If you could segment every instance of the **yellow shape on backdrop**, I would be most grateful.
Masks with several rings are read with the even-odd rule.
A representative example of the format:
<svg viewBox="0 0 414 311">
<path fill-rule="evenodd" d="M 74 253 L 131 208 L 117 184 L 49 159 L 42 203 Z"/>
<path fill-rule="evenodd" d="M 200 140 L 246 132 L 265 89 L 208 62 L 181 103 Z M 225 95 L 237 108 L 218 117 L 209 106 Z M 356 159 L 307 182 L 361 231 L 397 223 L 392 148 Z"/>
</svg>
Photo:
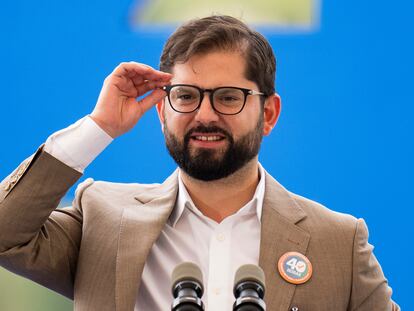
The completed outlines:
<svg viewBox="0 0 414 311">
<path fill-rule="evenodd" d="M 148 24 L 179 24 L 183 22 L 194 18 L 208 16 L 214 14 L 225 14 L 240 18 L 244 21 L 258 25 L 263 25 L 288 27 L 290 26 L 307 28 L 313 27 L 318 21 L 319 0 L 257 0 L 253 1 L 249 0 L 180 0 L 153 0 L 149 1 L 145 0 L 137 1 L 133 8 L 132 17 L 132 23 L 136 26 Z"/>
</svg>

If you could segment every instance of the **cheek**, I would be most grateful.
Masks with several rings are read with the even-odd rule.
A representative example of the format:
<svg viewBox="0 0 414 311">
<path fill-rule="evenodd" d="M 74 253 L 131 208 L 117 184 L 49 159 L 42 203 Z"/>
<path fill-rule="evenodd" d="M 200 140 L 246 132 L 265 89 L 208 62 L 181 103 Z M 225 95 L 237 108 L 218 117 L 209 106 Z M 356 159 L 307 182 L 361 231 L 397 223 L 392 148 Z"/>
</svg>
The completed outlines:
<svg viewBox="0 0 414 311">
<path fill-rule="evenodd" d="M 181 114 L 174 111 L 170 112 L 166 112 L 165 117 L 165 122 L 168 128 L 171 132 L 179 134 L 184 132 L 187 128 L 188 129 L 192 119 L 194 119 L 188 114 Z"/>
<path fill-rule="evenodd" d="M 260 115 L 260 111 L 253 109 L 246 109 L 246 111 L 242 111 L 239 115 L 235 115 L 233 118 L 228 120 L 227 124 L 229 129 L 235 137 L 245 135 L 246 133 L 256 129 L 258 126 Z"/>
</svg>

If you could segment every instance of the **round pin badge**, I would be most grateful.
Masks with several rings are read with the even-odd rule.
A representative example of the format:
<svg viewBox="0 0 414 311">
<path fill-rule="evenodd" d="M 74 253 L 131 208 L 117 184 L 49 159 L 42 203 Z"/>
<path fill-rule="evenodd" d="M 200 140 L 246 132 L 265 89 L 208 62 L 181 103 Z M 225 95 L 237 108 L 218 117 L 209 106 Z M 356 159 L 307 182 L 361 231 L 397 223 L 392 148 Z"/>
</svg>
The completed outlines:
<svg viewBox="0 0 414 311">
<path fill-rule="evenodd" d="M 290 283 L 295 284 L 302 284 L 306 282 L 311 278 L 312 274 L 312 265 L 308 258 L 302 254 L 298 252 L 288 252 L 281 256 L 278 262 L 278 270 L 283 279 Z"/>
</svg>

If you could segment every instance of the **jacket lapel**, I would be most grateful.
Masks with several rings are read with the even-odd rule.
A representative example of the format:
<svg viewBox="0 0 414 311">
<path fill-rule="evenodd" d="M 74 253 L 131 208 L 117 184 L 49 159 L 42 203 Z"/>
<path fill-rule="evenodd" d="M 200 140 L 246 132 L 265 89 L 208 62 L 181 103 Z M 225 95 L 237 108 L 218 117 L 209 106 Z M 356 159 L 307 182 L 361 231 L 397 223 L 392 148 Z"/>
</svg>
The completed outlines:
<svg viewBox="0 0 414 311">
<path fill-rule="evenodd" d="M 116 310 L 132 310 L 133 311 L 141 277 L 146 259 L 153 244 L 159 235 L 173 209 L 176 199 L 178 189 L 178 185 L 177 181 L 178 175 L 176 170 L 162 185 L 149 189 L 142 193 L 138 194 L 135 198 L 140 205 L 138 206 L 131 206 L 124 209 L 119 231 L 117 256 L 116 261 L 116 277 L 115 292 Z"/>
<path fill-rule="evenodd" d="M 280 257 L 287 252 L 296 251 L 305 254 L 309 243 L 310 235 L 296 224 L 307 216 L 305 213 L 291 197 L 287 190 L 275 181 L 270 175 L 266 173 L 266 187 L 263 205 L 261 235 L 259 264 L 265 272 L 266 282 L 266 288 L 265 299 L 268 310 L 281 310 L 285 311 L 289 308 L 296 286 L 285 281 L 278 272 L 277 263 Z"/>
</svg>

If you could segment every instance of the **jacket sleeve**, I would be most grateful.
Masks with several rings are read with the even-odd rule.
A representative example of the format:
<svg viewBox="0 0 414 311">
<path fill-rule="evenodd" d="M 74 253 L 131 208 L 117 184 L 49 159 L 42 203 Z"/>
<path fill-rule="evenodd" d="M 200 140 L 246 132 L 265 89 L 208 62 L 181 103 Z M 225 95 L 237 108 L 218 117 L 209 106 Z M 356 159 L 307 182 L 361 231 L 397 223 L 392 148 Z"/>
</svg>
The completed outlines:
<svg viewBox="0 0 414 311">
<path fill-rule="evenodd" d="M 0 183 L 0 265 L 13 272 L 23 276 L 43 285 L 69 298 L 73 299 L 73 287 L 82 230 L 82 210 L 78 207 L 56 209 L 60 201 L 70 187 L 80 178 L 81 174 L 75 170 L 67 166 L 49 154 L 43 151 L 41 147 L 33 156 L 26 160 L 10 175 Z"/>
<path fill-rule="evenodd" d="M 368 243 L 368 229 L 363 219 L 358 219 L 356 226 L 353 251 L 353 261 L 352 290 L 349 311 L 370 311 L 374 310 L 383 311 L 389 311 L 400 310 L 399 306 L 391 300 L 392 290 L 388 285 L 388 283 L 384 276 L 382 269 L 373 253 L 373 246 Z"/>
</svg>

